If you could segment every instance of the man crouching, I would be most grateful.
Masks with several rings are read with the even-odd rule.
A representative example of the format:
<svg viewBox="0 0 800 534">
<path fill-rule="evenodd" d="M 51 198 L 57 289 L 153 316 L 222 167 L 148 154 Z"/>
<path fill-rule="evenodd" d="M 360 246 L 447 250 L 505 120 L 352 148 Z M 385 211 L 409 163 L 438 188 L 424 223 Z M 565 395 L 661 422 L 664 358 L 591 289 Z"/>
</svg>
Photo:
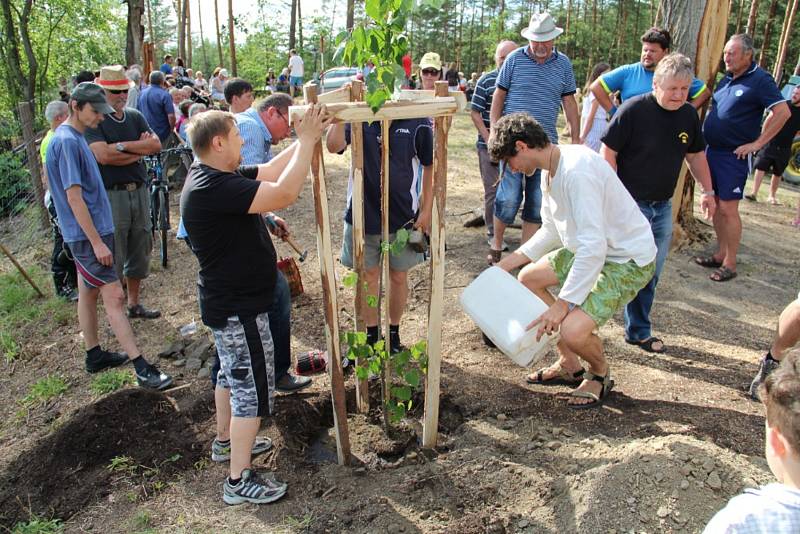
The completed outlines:
<svg viewBox="0 0 800 534">
<path fill-rule="evenodd" d="M 227 504 L 266 503 L 280 499 L 286 492 L 287 484 L 256 474 L 251 465 L 251 455 L 262 417 L 272 413 L 275 388 L 274 346 L 269 327 L 268 313 L 277 276 L 276 253 L 261 214 L 287 207 L 295 201 L 302 189 L 310 167 L 311 156 L 324 128 L 329 124 L 324 107 L 313 106 L 296 126 L 297 142 L 266 164 L 240 167 L 242 142 L 233 114 L 213 110 L 196 116 L 188 127 L 188 135 L 197 159 L 190 169 L 181 197 L 181 214 L 199 265 L 198 293 L 202 320 L 212 331 L 221 365 L 215 395 L 228 388 L 232 415 L 230 427 L 230 474 L 223 486 L 223 499 Z"/>
<path fill-rule="evenodd" d="M 618 310 L 630 301 L 653 277 L 657 250 L 651 229 L 635 202 L 606 161 L 591 150 L 581 145 L 553 145 L 540 125 L 527 114 L 516 113 L 500 118 L 490 137 L 487 149 L 492 160 L 506 162 L 514 172 L 532 174 L 537 168 L 546 171 L 541 180 L 542 198 L 542 226 L 532 238 L 497 265 L 507 271 L 524 266 L 518 276 L 519 280 L 551 307 L 526 328 L 531 329 L 538 326 L 537 337 L 560 330 L 559 361 L 550 368 L 541 370 L 527 378 L 530 383 L 543 383 L 545 373 L 582 383 L 571 393 L 568 404 L 571 408 L 582 409 L 600 406 L 614 385 L 600 339 L 594 332 Z M 557 299 L 546 288 L 562 285 Z M 588 362 L 588 371 L 584 371 L 578 357 Z"/>
</svg>

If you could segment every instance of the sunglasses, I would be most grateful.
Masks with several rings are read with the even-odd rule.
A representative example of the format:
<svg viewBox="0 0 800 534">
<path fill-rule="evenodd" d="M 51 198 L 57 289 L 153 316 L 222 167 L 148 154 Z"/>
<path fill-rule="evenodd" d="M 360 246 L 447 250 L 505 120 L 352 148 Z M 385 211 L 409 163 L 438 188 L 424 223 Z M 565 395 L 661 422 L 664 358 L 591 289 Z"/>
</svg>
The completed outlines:
<svg viewBox="0 0 800 534">
<path fill-rule="evenodd" d="M 435 69 L 424 69 L 423 71 L 422 69 L 422 74 L 432 76 L 437 75 L 439 74 L 439 70 Z"/>
<path fill-rule="evenodd" d="M 125 94 L 126 94 L 130 91 L 127 89 L 123 89 L 119 90 L 108 90 L 110 94 L 114 95 Z"/>
</svg>

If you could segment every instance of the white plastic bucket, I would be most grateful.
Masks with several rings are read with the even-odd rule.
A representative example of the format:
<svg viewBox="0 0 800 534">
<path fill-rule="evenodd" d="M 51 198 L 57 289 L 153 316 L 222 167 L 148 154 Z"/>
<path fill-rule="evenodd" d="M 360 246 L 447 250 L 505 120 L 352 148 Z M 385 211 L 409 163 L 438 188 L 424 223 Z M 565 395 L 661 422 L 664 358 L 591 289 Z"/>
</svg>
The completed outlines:
<svg viewBox="0 0 800 534">
<path fill-rule="evenodd" d="M 483 332 L 503 353 L 520 366 L 529 367 L 541 359 L 558 339 L 558 334 L 543 335 L 540 341 L 536 341 L 537 327 L 526 332 L 525 327 L 548 309 L 547 305 L 509 273 L 494 265 L 482 273 L 463 291 L 460 300 L 463 309 Z"/>
</svg>

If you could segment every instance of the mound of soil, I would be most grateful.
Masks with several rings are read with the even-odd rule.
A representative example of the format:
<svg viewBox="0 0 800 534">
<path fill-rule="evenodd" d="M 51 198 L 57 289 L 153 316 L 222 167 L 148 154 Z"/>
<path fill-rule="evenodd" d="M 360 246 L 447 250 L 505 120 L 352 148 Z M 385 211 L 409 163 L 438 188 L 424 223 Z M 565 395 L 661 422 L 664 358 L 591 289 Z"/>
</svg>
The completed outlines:
<svg viewBox="0 0 800 534">
<path fill-rule="evenodd" d="M 114 479 L 120 477 L 121 472 L 108 469 L 113 458 L 127 457 L 128 474 L 150 469 L 151 476 L 164 477 L 191 467 L 201 453 L 202 447 L 192 427 L 192 421 L 183 413 L 176 410 L 163 394 L 141 389 L 126 389 L 107 396 L 79 410 L 62 426 L 31 449 L 21 452 L 0 477 L 0 524 L 11 528 L 16 522 L 27 520 L 30 514 L 66 519 L 81 509 L 110 493 Z"/>
</svg>

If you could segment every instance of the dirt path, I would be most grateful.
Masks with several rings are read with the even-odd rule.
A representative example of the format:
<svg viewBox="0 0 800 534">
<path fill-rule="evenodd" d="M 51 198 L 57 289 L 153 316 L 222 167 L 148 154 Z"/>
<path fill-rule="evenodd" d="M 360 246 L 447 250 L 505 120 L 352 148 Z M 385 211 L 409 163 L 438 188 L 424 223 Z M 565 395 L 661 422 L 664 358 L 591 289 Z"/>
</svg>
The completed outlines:
<svg viewBox="0 0 800 534">
<path fill-rule="evenodd" d="M 464 214 L 482 204 L 472 126 L 467 115 L 458 115 L 451 133 L 448 190 L 442 429 L 438 456 L 417 451 L 413 421 L 390 441 L 380 432 L 375 415 L 349 417 L 355 453 L 365 466 L 345 469 L 330 463 L 330 404 L 326 376 L 316 376 L 312 392 L 278 398 L 279 416 L 265 422 L 265 433 L 276 441 L 276 451 L 256 460 L 290 483 L 289 496 L 272 506 L 224 507 L 219 496 L 225 469 L 188 450 L 185 462 L 152 476 L 100 477 L 94 492 L 83 496 L 84 507 L 65 522 L 67 532 L 376 532 L 620 532 L 627 531 L 698 532 L 725 501 L 745 487 L 771 479 L 763 459 L 763 410 L 742 395 L 769 340 L 778 314 L 800 289 L 797 254 L 800 234 L 788 224 L 791 208 L 743 203 L 744 236 L 737 281 L 720 285 L 708 279 L 709 272 L 690 261 L 703 245 L 672 253 L 661 279 L 653 317 L 655 331 L 669 346 L 665 355 L 649 355 L 622 342 L 621 314 L 600 330 L 618 384 L 605 408 L 580 414 L 566 409 L 558 394 L 568 390 L 524 385 L 525 371 L 483 345 L 479 332 L 457 305 L 461 290 L 485 267 L 485 228 L 463 229 Z M 84 368 L 77 320 L 43 316 L 16 332 L 24 354 L 0 380 L 0 514 L 25 520 L 29 503 L 15 504 L 12 477 L 21 463 L 38 464 L 29 453 L 76 417 L 78 410 L 95 402 Z M 179 338 L 178 328 L 199 319 L 195 294 L 196 260 L 177 242 L 169 270 L 154 269 L 142 297 L 165 312 L 163 320 L 133 325 L 147 355 L 154 355 Z M 293 351 L 302 351 L 325 345 L 311 194 L 307 186 L 298 203 L 284 213 L 300 246 L 313 251 L 301 267 L 306 294 L 293 303 Z M 164 359 L 161 365 L 189 387 L 173 395 L 180 414 L 174 425 L 162 425 L 165 435 L 190 432 L 194 448 L 205 451 L 214 433 L 209 382 Z M 410 273 L 411 298 L 401 333 L 408 344 L 425 336 L 429 272 L 424 266 Z M 335 247 L 341 242 L 341 216 L 346 190 L 347 156 L 326 156 Z M 64 377 L 70 388 L 57 398 L 23 412 L 18 404 L 36 380 L 53 373 Z M 37 515 L 65 514 L 52 502 L 31 502 L 30 507 Z M 339 309 L 351 309 L 350 291 L 340 287 Z M 793 207 L 798 194 L 783 191 L 780 198 Z M 516 247 L 520 231 L 510 229 L 508 242 Z M 104 325 L 104 341 L 115 346 L 109 328 Z M 347 315 L 342 313 L 343 329 L 352 327 Z M 278 244 L 279 253 L 290 255 L 290 248 Z M 80 462 L 72 476 L 80 484 Z M 123 410 L 115 417 L 137 417 Z M 64 472 L 51 475 L 66 481 Z"/>
</svg>

